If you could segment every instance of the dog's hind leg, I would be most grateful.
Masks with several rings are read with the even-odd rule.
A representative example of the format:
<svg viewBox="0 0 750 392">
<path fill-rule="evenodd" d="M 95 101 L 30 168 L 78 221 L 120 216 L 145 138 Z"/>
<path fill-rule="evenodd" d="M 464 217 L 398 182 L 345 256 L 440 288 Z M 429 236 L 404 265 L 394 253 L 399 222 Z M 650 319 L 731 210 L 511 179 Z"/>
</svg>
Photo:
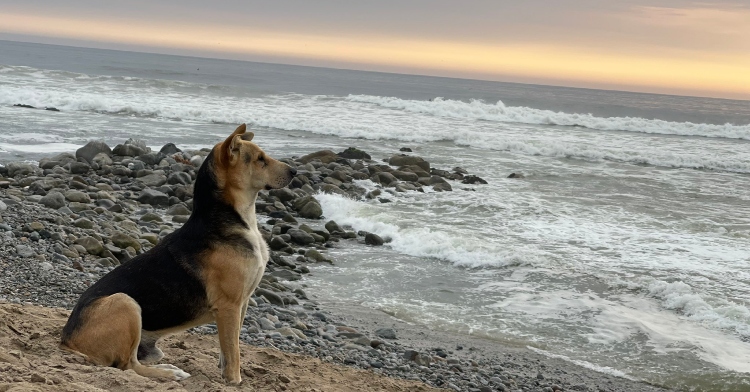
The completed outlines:
<svg viewBox="0 0 750 392">
<path fill-rule="evenodd" d="M 138 348 L 137 357 L 140 363 L 156 363 L 164 357 L 162 350 L 156 347 L 156 343 L 161 336 L 144 330 L 141 333 L 141 339 Z"/>
<path fill-rule="evenodd" d="M 138 374 L 144 376 L 166 378 L 177 380 L 183 380 L 191 375 L 171 365 L 144 366 L 138 360 L 138 348 L 141 341 L 141 308 L 134 299 L 124 293 L 117 293 L 97 300 L 88 306 L 82 315 L 81 325 L 64 345 L 68 348 L 86 355 L 90 360 L 99 365 L 116 367 L 124 370 L 132 369 Z"/>
</svg>

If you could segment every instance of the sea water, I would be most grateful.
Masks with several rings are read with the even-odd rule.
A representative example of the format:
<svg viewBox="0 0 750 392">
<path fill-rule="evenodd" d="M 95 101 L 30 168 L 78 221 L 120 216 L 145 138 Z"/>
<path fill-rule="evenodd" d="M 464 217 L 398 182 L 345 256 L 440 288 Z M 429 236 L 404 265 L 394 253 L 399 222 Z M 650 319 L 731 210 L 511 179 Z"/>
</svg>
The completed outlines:
<svg viewBox="0 0 750 392">
<path fill-rule="evenodd" d="M 375 248 L 344 241 L 330 253 L 336 265 L 317 266 L 306 280 L 310 292 L 325 300 L 358 303 L 431 328 L 473 335 L 520 346 L 618 376 L 681 389 L 747 391 L 750 385 L 750 101 L 670 96 L 355 71 L 67 47 L 0 41 L 0 162 L 35 159 L 71 151 L 96 138 L 113 146 L 133 136 L 156 148 L 170 141 L 185 149 L 206 148 L 223 139 L 238 123 L 249 122 L 259 144 L 274 157 L 299 156 L 322 149 L 338 151 L 354 145 L 382 161 L 407 146 L 442 170 L 460 167 L 489 181 L 487 185 L 452 184 L 453 192 L 410 192 L 385 195 L 389 202 L 347 199 L 337 195 L 317 195 L 327 219 L 388 238 L 387 246 Z M 58 108 L 60 112 L 20 108 L 13 104 Z M 510 173 L 522 173 L 524 178 L 507 178 Z M 375 188 L 367 179 L 360 186 Z"/>
</svg>

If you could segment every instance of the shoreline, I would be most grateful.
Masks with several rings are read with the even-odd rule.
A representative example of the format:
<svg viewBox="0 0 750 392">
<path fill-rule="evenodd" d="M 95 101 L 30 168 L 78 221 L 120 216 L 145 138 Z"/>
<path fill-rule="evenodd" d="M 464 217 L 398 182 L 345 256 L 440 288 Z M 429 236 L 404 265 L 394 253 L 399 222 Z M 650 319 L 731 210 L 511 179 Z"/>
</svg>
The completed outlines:
<svg viewBox="0 0 750 392">
<path fill-rule="evenodd" d="M 318 263 L 335 262 L 328 259 L 325 250 L 342 241 L 356 240 L 377 247 L 388 240 L 371 233 L 357 232 L 324 219 L 314 195 L 319 192 L 334 193 L 355 198 L 382 199 L 395 192 L 416 191 L 429 186 L 435 191 L 452 191 L 453 187 L 480 186 L 483 180 L 457 167 L 451 171 L 432 168 L 425 159 L 395 151 L 386 164 L 374 161 L 366 152 L 351 148 L 342 152 L 320 151 L 298 158 L 280 159 L 297 167 L 298 173 L 289 188 L 260 193 L 256 205 L 260 224 L 273 255 L 263 280 L 255 294 L 256 305 L 249 308 L 241 338 L 252 346 L 271 346 L 288 353 L 298 353 L 368 371 L 383 377 L 419 381 L 435 387 L 464 391 L 659 391 L 665 389 L 593 371 L 563 360 L 547 357 L 527 349 L 478 338 L 430 330 L 426 327 L 402 322 L 384 313 L 348 303 L 317 303 L 296 283 Z M 100 142 L 91 142 L 73 154 L 62 154 L 40 160 L 38 166 L 16 162 L 0 167 L 0 270 L 0 300 L 70 308 L 82 291 L 105 273 L 154 245 L 158 240 L 184 223 L 191 210 L 194 175 L 207 151 L 181 151 L 171 142 L 156 153 L 139 140 L 130 140 L 112 149 Z M 352 181 L 370 179 L 380 187 L 368 192 Z M 195 327 L 194 334 L 214 334 L 215 326 Z"/>
</svg>

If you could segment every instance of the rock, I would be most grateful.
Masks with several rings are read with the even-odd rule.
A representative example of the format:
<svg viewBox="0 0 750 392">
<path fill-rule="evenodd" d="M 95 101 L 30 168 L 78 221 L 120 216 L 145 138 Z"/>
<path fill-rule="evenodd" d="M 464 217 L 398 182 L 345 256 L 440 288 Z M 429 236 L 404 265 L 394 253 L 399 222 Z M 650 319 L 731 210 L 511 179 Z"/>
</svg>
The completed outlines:
<svg viewBox="0 0 750 392">
<path fill-rule="evenodd" d="M 258 322 L 262 330 L 275 330 L 275 324 L 271 321 L 268 319 L 264 317 L 260 318 L 259 318 Z"/>
<path fill-rule="evenodd" d="M 76 161 L 76 157 L 72 154 L 68 153 L 61 153 L 54 157 L 50 158 L 42 158 L 39 163 L 39 167 L 43 169 L 52 169 L 57 166 L 63 166 L 69 163 Z"/>
<path fill-rule="evenodd" d="M 268 290 L 261 288 L 257 288 L 255 291 L 255 295 L 258 296 L 262 296 L 264 297 L 273 304 L 281 306 L 285 306 L 282 298 L 277 294 L 269 290 Z"/>
<path fill-rule="evenodd" d="M 74 226 L 77 227 L 85 229 L 92 229 L 94 228 L 94 224 L 91 220 L 84 218 L 80 218 L 74 221 Z"/>
<path fill-rule="evenodd" d="M 85 203 L 89 203 L 92 201 L 91 200 L 88 194 L 80 191 L 69 191 L 65 192 L 65 199 L 71 202 Z"/>
<path fill-rule="evenodd" d="M 343 233 L 346 231 L 340 227 L 335 221 L 331 220 L 324 225 L 325 229 L 329 231 L 328 232 L 332 234 L 335 233 Z"/>
<path fill-rule="evenodd" d="M 374 179 L 377 182 L 385 186 L 398 182 L 398 180 L 394 175 L 389 172 L 379 172 L 375 174 Z"/>
<path fill-rule="evenodd" d="M 401 155 L 395 155 L 390 158 L 388 162 L 390 165 L 399 167 L 404 166 L 414 165 L 418 166 L 427 172 L 431 171 L 430 170 L 430 164 L 422 158 L 417 156 Z"/>
<path fill-rule="evenodd" d="M 285 249 L 290 246 L 289 244 L 284 241 L 281 237 L 277 236 L 273 236 L 269 244 L 269 247 L 273 250 L 280 250 Z"/>
<path fill-rule="evenodd" d="M 152 173 L 142 177 L 138 178 L 138 181 L 140 181 L 147 187 L 158 187 L 165 184 L 167 181 L 167 177 L 163 174 L 156 173 Z"/>
<path fill-rule="evenodd" d="M 57 191 L 51 191 L 38 202 L 48 208 L 57 209 L 61 208 L 65 206 L 65 196 L 61 193 Z"/>
<path fill-rule="evenodd" d="M 390 173 L 396 178 L 400 180 L 405 181 L 415 182 L 419 179 L 418 175 L 412 172 L 409 172 L 397 170 Z"/>
<path fill-rule="evenodd" d="M 487 181 L 477 176 L 471 175 L 465 176 L 462 182 L 464 184 L 487 184 Z"/>
<path fill-rule="evenodd" d="M 163 222 L 163 220 L 160 215 L 157 214 L 152 212 L 149 212 L 141 216 L 140 220 L 144 222 Z"/>
<path fill-rule="evenodd" d="M 509 174 L 507 178 L 522 178 L 526 177 L 524 175 L 520 173 L 514 173 L 516 172 Z"/>
<path fill-rule="evenodd" d="M 381 328 L 377 330 L 376 329 L 375 333 L 377 336 L 385 339 L 392 339 L 390 340 L 397 339 L 397 337 L 395 331 L 391 328 Z"/>
<path fill-rule="evenodd" d="M 154 206 L 158 206 L 167 207 L 169 203 L 169 196 L 162 192 L 156 190 L 150 189 L 144 189 L 140 194 L 137 199 L 137 201 L 144 204 L 148 204 Z"/>
<path fill-rule="evenodd" d="M 437 192 L 450 191 L 452 191 L 452 188 L 450 184 L 446 182 L 444 183 L 440 183 L 433 185 L 433 190 Z"/>
<path fill-rule="evenodd" d="M 167 179 L 167 183 L 174 185 L 188 185 L 192 183 L 192 178 L 188 173 L 182 172 L 176 172 L 169 175 Z"/>
<path fill-rule="evenodd" d="M 156 245 L 158 242 L 158 235 L 154 233 L 142 233 L 140 236 L 141 239 L 144 239 L 151 243 L 152 245 Z"/>
<path fill-rule="evenodd" d="M 21 257 L 28 258 L 36 256 L 36 252 L 30 247 L 25 245 L 16 245 L 16 250 L 17 254 Z"/>
<path fill-rule="evenodd" d="M 89 163 L 89 164 L 94 162 L 94 157 L 101 153 L 103 153 L 108 156 L 112 156 L 112 150 L 107 144 L 102 141 L 90 141 L 84 146 L 78 149 L 75 154 L 76 159 L 82 159 Z"/>
<path fill-rule="evenodd" d="M 176 144 L 171 143 L 167 143 L 161 148 L 159 152 L 163 154 L 168 156 L 172 155 L 176 153 L 182 152 L 182 150 L 181 150 L 174 145 Z"/>
<path fill-rule="evenodd" d="M 306 196 L 295 200 L 293 206 L 298 212 L 301 217 L 309 219 L 320 219 L 322 216 L 322 208 L 318 201 L 314 197 L 310 196 Z"/>
<path fill-rule="evenodd" d="M 181 204 L 176 204 L 172 206 L 166 211 L 167 216 L 168 215 L 178 215 L 182 216 L 191 214 L 191 212 L 185 205 Z"/>
<path fill-rule="evenodd" d="M 9 177 L 13 177 L 17 175 L 27 176 L 35 172 L 35 168 L 30 164 L 23 163 L 17 162 L 12 162 L 7 164 L 6 168 L 7 168 Z"/>
<path fill-rule="evenodd" d="M 335 161 L 339 159 L 338 155 L 332 151 L 328 150 L 324 150 L 316 152 L 303 156 L 297 160 L 305 164 L 317 159 L 321 161 L 322 163 L 327 164 Z"/>
<path fill-rule="evenodd" d="M 273 189 L 269 191 L 269 195 L 277 198 L 283 203 L 291 201 L 298 197 L 295 192 L 288 188 L 282 188 L 278 189 Z"/>
<path fill-rule="evenodd" d="M 301 279 L 301 275 L 298 273 L 285 269 L 279 269 L 281 270 L 274 271 L 269 274 L 269 275 L 274 277 L 278 279 L 290 281 L 296 281 Z"/>
<path fill-rule="evenodd" d="M 292 229 L 287 232 L 291 237 L 292 241 L 298 244 L 302 245 L 306 245 L 314 243 L 315 241 L 314 237 L 308 233 L 304 231 L 296 229 Z"/>
<path fill-rule="evenodd" d="M 399 151 L 404 152 L 412 152 L 412 149 L 408 147 L 403 147 L 399 149 Z"/>
<path fill-rule="evenodd" d="M 308 249 L 307 251 L 306 249 L 304 256 L 309 259 L 311 259 L 317 262 L 328 262 L 329 260 L 324 257 L 318 250 L 314 249 Z"/>
<path fill-rule="evenodd" d="M 82 162 L 71 162 L 70 165 L 69 172 L 72 174 L 84 174 L 88 173 L 91 168 L 89 164 Z"/>
<path fill-rule="evenodd" d="M 12 106 L 17 107 L 24 108 L 28 108 L 35 109 L 35 107 L 31 105 L 25 104 L 15 104 Z"/>
<path fill-rule="evenodd" d="M 161 160 L 165 157 L 163 154 L 159 153 L 148 153 L 137 156 L 136 159 L 142 162 L 147 165 L 155 165 L 159 164 Z"/>
<path fill-rule="evenodd" d="M 86 251 L 88 253 L 92 255 L 100 255 L 104 251 L 104 247 L 99 241 L 92 237 L 88 236 L 86 237 L 78 238 L 75 243 L 82 246 Z"/>
<path fill-rule="evenodd" d="M 4 211 L 7 210 L 7 206 L 4 202 L 0 200 L 0 211 Z"/>
<path fill-rule="evenodd" d="M 347 159 L 363 159 L 370 160 L 372 156 L 363 151 L 353 147 L 350 147 L 345 150 L 337 154 L 339 157 Z"/>
<path fill-rule="evenodd" d="M 126 234 L 119 232 L 117 232 L 111 236 L 111 240 L 114 245 L 121 249 L 125 249 L 131 247 L 137 251 L 140 251 L 141 245 L 139 241 L 132 237 Z"/>
<path fill-rule="evenodd" d="M 111 158 L 111 152 L 110 154 L 104 153 L 100 153 L 95 156 L 94 156 L 92 160 L 94 164 L 98 165 L 101 169 L 104 166 L 110 166 L 113 164 L 113 160 Z"/>
<path fill-rule="evenodd" d="M 367 233 L 365 236 L 365 242 L 367 245 L 380 246 L 384 244 L 384 240 L 379 236 L 377 234 L 371 233 Z"/>
<path fill-rule="evenodd" d="M 112 168 L 112 174 L 119 177 L 131 177 L 133 173 L 132 172 L 129 168 L 122 166 L 116 166 Z"/>
</svg>

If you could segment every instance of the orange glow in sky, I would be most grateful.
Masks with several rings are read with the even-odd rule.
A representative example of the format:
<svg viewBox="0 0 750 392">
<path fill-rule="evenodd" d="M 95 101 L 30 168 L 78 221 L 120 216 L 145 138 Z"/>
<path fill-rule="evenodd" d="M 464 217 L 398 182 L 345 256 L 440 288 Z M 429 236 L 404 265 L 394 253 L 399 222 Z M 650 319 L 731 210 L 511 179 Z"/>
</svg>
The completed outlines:
<svg viewBox="0 0 750 392">
<path fill-rule="evenodd" d="M 604 42 L 589 44 L 574 41 L 568 44 L 537 42 L 492 42 L 401 37 L 367 33 L 357 34 L 306 34 L 298 32 L 281 32 L 235 24 L 221 25 L 171 22 L 155 23 L 124 19 L 108 20 L 19 13 L 2 13 L 0 17 L 0 32 L 46 37 L 57 37 L 89 41 L 139 45 L 157 52 L 159 48 L 185 49 L 185 53 L 211 53 L 215 56 L 252 60 L 254 55 L 272 56 L 286 63 L 303 62 L 316 65 L 486 79 L 601 88 L 607 88 L 750 99 L 750 45 L 741 41 L 734 47 L 705 52 L 676 47 L 672 50 L 618 43 L 609 46 Z M 622 23 L 635 23 L 654 28 L 670 28 L 683 34 L 696 34 L 697 39 L 707 29 L 715 29 L 725 37 L 744 36 L 750 43 L 750 9 L 734 12 L 693 9 L 677 10 L 653 7 L 640 7 L 617 17 Z"/>
</svg>

